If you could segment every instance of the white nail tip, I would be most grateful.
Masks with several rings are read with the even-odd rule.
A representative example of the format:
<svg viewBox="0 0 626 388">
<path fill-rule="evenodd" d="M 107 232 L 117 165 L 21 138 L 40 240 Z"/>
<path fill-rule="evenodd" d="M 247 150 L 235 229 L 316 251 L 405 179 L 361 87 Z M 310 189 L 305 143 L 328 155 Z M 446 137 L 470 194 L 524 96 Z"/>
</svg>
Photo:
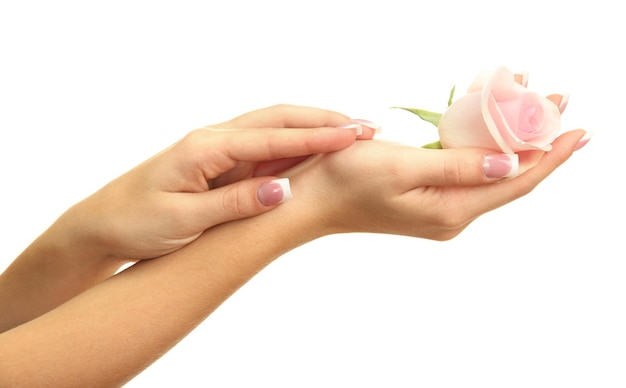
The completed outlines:
<svg viewBox="0 0 626 388">
<path fill-rule="evenodd" d="M 339 128 L 344 129 L 352 129 L 356 130 L 357 135 L 361 135 L 363 132 L 363 130 L 360 124 L 354 123 L 350 124 L 347 124 L 339 127 Z"/>
<path fill-rule="evenodd" d="M 279 184 L 281 188 L 283 193 L 283 197 L 281 201 L 282 202 L 286 201 L 294 197 L 291 190 L 289 178 L 281 178 L 279 179 L 273 180 L 274 183 L 278 183 Z"/>
<path fill-rule="evenodd" d="M 508 154 L 509 157 L 511 162 L 511 168 L 509 172 L 504 178 L 515 177 L 519 175 L 519 156 L 516 154 Z"/>
<path fill-rule="evenodd" d="M 354 121 L 362 125 L 372 129 L 378 134 L 379 133 L 382 131 L 382 127 L 379 125 L 369 121 L 360 119 L 355 119 Z"/>
<path fill-rule="evenodd" d="M 523 72 L 522 75 L 522 80 L 521 85 L 525 87 L 529 86 L 528 85 L 529 73 L 527 72 Z"/>
<path fill-rule="evenodd" d="M 559 106 L 559 110 L 562 114 L 565 109 L 566 108 L 569 101 L 569 95 L 568 93 L 564 93 L 563 95 L 562 93 L 562 98 Z"/>
</svg>

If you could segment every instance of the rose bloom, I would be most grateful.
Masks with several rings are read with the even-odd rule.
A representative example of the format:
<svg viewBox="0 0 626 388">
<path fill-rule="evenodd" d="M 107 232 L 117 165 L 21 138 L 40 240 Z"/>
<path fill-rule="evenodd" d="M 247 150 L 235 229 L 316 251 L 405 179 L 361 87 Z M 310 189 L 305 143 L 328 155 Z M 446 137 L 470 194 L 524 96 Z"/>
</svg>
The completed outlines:
<svg viewBox="0 0 626 388">
<path fill-rule="evenodd" d="M 530 91 L 525 86 L 515 82 L 513 73 L 504 66 L 494 71 L 479 76 L 469 87 L 466 95 L 455 101 L 441 117 L 438 127 L 442 148 L 481 147 L 507 153 L 514 153 L 527 150 L 538 150 L 549 151 L 552 143 L 560 131 L 560 111 L 556 104 L 545 97 Z"/>
</svg>

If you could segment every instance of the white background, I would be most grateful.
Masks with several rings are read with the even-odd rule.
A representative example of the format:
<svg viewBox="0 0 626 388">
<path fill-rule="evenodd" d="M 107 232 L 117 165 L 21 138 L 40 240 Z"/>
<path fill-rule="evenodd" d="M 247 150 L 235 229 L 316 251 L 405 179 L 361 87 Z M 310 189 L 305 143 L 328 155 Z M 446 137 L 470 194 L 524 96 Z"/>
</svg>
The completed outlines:
<svg viewBox="0 0 626 388">
<path fill-rule="evenodd" d="M 452 85 L 466 86 L 478 72 L 505 65 L 515 71 L 530 71 L 530 88 L 542 93 L 565 92 L 572 94 L 563 129 L 582 127 L 594 132 L 591 142 L 528 196 L 480 218 L 455 240 L 443 243 L 394 236 L 347 235 L 324 238 L 287 254 L 246 285 L 185 340 L 127 386 L 134 387 L 172 386 L 271 387 L 421 386 L 426 387 L 622 387 L 626 385 L 626 269 L 624 247 L 624 107 L 623 13 L 618 3 L 601 0 L 590 2 L 550 1 L 378 1 L 349 2 L 320 0 L 313 2 L 279 1 L 219 1 L 0 2 L 0 232 L 2 269 L 69 206 L 195 128 L 278 102 L 324 107 L 383 124 L 385 137 L 418 145 L 434 140 L 435 130 L 406 112 L 388 109 L 396 104 L 441 111 Z"/>
</svg>

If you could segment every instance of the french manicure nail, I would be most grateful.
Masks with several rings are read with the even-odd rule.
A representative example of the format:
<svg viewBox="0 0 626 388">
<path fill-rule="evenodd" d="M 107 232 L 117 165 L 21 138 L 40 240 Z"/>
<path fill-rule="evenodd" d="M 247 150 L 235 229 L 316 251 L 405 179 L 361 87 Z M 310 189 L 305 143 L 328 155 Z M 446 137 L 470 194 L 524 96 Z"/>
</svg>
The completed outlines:
<svg viewBox="0 0 626 388">
<path fill-rule="evenodd" d="M 482 165 L 485 176 L 489 178 L 504 178 L 517 176 L 519 172 L 519 158 L 517 154 L 489 154 L 484 156 Z"/>
<path fill-rule="evenodd" d="M 338 127 L 338 128 L 345 129 L 352 129 L 356 130 L 356 134 L 360 136 L 363 132 L 361 125 L 356 123 L 352 123 L 350 124 L 346 124 Z"/>
<path fill-rule="evenodd" d="M 564 93 L 563 95 L 562 93 L 562 98 L 560 103 L 559 105 L 559 109 L 560 113 L 563 113 L 566 108 L 569 101 L 569 95 L 568 93 Z"/>
<path fill-rule="evenodd" d="M 574 151 L 576 151 L 582 148 L 588 143 L 592 136 L 591 135 L 589 132 L 586 132 L 584 136 L 579 140 L 574 149 Z"/>
<path fill-rule="evenodd" d="M 382 131 L 382 127 L 379 125 L 367 120 L 361 119 L 353 119 L 353 121 L 357 123 L 372 129 L 378 134 L 379 133 Z"/>
<path fill-rule="evenodd" d="M 292 194 L 288 178 L 282 178 L 280 179 L 276 179 L 262 184 L 257 191 L 257 197 L 261 204 L 265 206 L 270 206 L 278 204 L 292 198 Z"/>
<path fill-rule="evenodd" d="M 522 75 L 521 85 L 525 87 L 529 86 L 528 85 L 529 72 L 524 72 L 520 75 Z"/>
</svg>

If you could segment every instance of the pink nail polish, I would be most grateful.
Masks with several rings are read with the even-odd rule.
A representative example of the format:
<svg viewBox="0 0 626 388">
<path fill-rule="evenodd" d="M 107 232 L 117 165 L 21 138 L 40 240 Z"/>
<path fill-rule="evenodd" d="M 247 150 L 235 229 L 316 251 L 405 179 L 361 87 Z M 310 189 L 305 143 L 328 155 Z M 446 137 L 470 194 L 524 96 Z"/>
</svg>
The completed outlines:
<svg viewBox="0 0 626 388">
<path fill-rule="evenodd" d="M 576 151 L 582 148 L 588 143 L 591 138 L 591 134 L 588 132 L 579 140 L 574 149 L 574 151 Z"/>
<path fill-rule="evenodd" d="M 504 178 L 517 176 L 519 172 L 519 159 L 517 154 L 489 154 L 484 156 L 482 165 L 485 176 L 489 178 Z"/>
<path fill-rule="evenodd" d="M 522 78 L 521 85 L 525 87 L 528 87 L 528 83 L 529 73 L 527 72 L 523 72 L 522 74 Z"/>
<path fill-rule="evenodd" d="M 266 206 L 270 206 L 278 204 L 292 198 L 292 194 L 288 178 L 283 178 L 270 181 L 262 184 L 257 191 L 257 197 L 260 203 Z"/>
<path fill-rule="evenodd" d="M 560 113 L 563 113 L 567 106 L 569 101 L 569 94 L 565 93 L 563 95 L 562 93 L 562 98 L 560 103 L 559 105 L 559 109 Z"/>
</svg>

